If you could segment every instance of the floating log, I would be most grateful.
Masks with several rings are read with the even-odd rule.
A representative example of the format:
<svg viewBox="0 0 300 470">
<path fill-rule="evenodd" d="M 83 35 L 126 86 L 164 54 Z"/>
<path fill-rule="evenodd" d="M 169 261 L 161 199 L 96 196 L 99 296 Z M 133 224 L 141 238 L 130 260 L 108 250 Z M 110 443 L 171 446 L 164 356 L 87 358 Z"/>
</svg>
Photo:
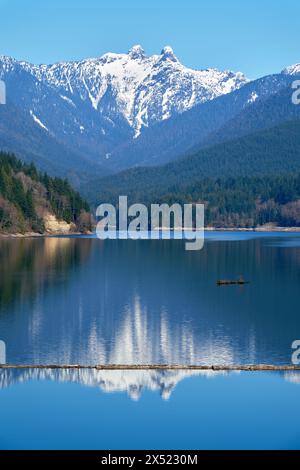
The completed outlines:
<svg viewBox="0 0 300 470">
<path fill-rule="evenodd" d="M 221 286 L 234 285 L 242 285 L 249 284 L 249 281 L 239 280 L 218 280 L 217 283 L 217 285 Z"/>
<path fill-rule="evenodd" d="M 218 286 L 238 285 L 242 285 L 249 284 L 249 281 L 245 281 L 244 277 L 241 274 L 240 277 L 236 280 L 218 280 L 217 283 Z"/>
</svg>

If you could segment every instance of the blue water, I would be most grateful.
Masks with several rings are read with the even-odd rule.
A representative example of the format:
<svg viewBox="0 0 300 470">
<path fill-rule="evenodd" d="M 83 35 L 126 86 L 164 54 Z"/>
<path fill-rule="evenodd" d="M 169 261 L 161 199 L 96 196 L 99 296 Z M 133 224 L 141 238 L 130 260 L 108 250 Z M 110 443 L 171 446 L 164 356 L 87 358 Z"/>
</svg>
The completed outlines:
<svg viewBox="0 0 300 470">
<path fill-rule="evenodd" d="M 138 363 L 220 364 L 263 363 L 289 364 L 291 360 L 291 345 L 300 335 L 299 301 L 300 257 L 300 234 L 221 233 L 207 233 L 204 249 L 198 252 L 186 252 L 182 241 L 101 241 L 91 237 L 77 237 L 24 240 L 0 240 L 0 339 L 6 342 L 7 363 L 26 364 L 78 363 L 82 364 L 119 363 L 127 364 Z M 222 278 L 237 279 L 241 273 L 251 283 L 243 287 L 217 287 L 216 280 Z"/>
<path fill-rule="evenodd" d="M 291 364 L 292 342 L 300 337 L 300 318 L 299 314 L 300 294 L 300 234 L 280 233 L 226 232 L 210 233 L 206 234 L 204 249 L 198 252 L 185 252 L 183 241 L 137 241 L 115 240 L 101 241 L 93 237 L 70 237 L 17 240 L 0 240 L 0 339 L 6 343 L 7 362 L 18 364 L 78 363 L 83 364 L 116 363 L 130 364 L 135 363 L 224 364 L 257 363 Z M 216 280 L 222 278 L 237 279 L 241 273 L 251 283 L 245 286 L 217 287 Z"/>
<path fill-rule="evenodd" d="M 93 237 L 65 237 L 41 239 L 0 240 L 0 339 L 6 344 L 6 362 L 18 364 L 80 363 L 84 364 L 139 363 L 225 364 L 260 363 L 291 364 L 292 341 L 300 338 L 300 289 L 300 234 L 292 234 L 220 232 L 206 234 L 204 249 L 199 252 L 185 252 L 183 241 L 100 241 Z M 300 378 L 298 374 L 258 373 L 225 374 L 173 371 L 19 370 L 0 370 L 0 448 L 7 449 L 300 449 L 299 417 Z M 241 273 L 251 283 L 245 286 L 217 287 L 216 280 L 220 278 L 237 278 Z"/>
<path fill-rule="evenodd" d="M 24 371 L 3 376 L 0 372 L 0 383 L 7 386 L 0 391 L 0 449 L 198 449 L 300 449 L 300 431 L 299 427 L 300 413 L 299 401 L 300 391 L 299 376 L 285 376 L 274 373 L 245 373 L 207 377 L 198 375 L 181 377 L 180 373 L 138 372 L 101 372 L 98 377 L 88 372 L 80 377 L 71 376 L 67 373 L 59 377 L 52 370 L 43 378 L 35 376 L 30 379 Z"/>
</svg>

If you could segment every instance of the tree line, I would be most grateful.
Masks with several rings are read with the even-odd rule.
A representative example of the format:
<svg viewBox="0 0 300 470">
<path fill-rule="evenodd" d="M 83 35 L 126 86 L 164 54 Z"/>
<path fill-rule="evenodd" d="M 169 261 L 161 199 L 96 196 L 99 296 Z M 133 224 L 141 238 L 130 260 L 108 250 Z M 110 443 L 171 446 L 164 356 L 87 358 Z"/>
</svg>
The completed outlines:
<svg viewBox="0 0 300 470">
<path fill-rule="evenodd" d="M 72 223 L 78 227 L 83 229 L 82 225 L 90 224 L 88 215 L 90 211 L 88 203 L 82 198 L 78 192 L 74 191 L 67 180 L 55 177 L 51 177 L 45 173 L 40 173 L 34 164 L 26 164 L 11 154 L 0 152 L 0 228 L 1 232 L 28 231 L 43 233 L 45 229 L 43 220 L 41 213 L 43 209 L 48 209 L 54 213 L 57 219 Z M 91 227 L 84 227 L 88 229 Z"/>
</svg>

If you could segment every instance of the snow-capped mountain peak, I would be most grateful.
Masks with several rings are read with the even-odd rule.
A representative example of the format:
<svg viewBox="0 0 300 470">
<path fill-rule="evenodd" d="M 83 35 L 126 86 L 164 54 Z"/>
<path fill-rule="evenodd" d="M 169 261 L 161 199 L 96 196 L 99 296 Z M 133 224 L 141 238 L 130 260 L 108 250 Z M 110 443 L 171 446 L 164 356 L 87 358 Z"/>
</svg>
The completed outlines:
<svg viewBox="0 0 300 470">
<path fill-rule="evenodd" d="M 160 55 L 147 56 L 141 45 L 135 45 L 125 54 L 108 53 L 99 58 L 85 60 L 77 62 L 65 62 L 52 65 L 41 65 L 37 66 L 24 62 L 16 63 L 41 82 L 57 90 L 61 96 L 70 100 L 78 106 L 88 104 L 105 118 L 115 122 L 124 118 L 137 137 L 144 127 L 148 127 L 177 113 L 182 113 L 195 105 L 212 99 L 235 90 L 248 81 L 243 74 L 229 71 L 219 71 L 215 69 L 202 70 L 193 70 L 182 65 L 175 55 L 173 50 L 169 45 L 163 48 Z M 37 115 L 41 114 L 36 108 Z M 45 126 L 49 128 L 46 122 Z"/>
<path fill-rule="evenodd" d="M 0 79 L 7 82 L 8 100 L 17 107 L 21 107 L 26 116 L 45 134 L 85 154 L 87 149 L 92 152 L 92 160 L 106 161 L 114 150 L 137 137 L 148 127 L 189 110 L 195 106 L 236 90 L 248 82 L 243 74 L 213 69 L 197 70 L 187 67 L 181 63 L 170 46 L 165 46 L 159 54 L 147 55 L 141 45 L 135 45 L 126 53 L 109 52 L 99 57 L 77 61 L 61 62 L 49 65 L 36 65 L 23 61 L 18 61 L 9 57 L 0 57 Z"/>
<path fill-rule="evenodd" d="M 299 63 L 288 67 L 283 70 L 282 73 L 288 75 L 296 75 L 300 74 L 300 63 Z"/>
<path fill-rule="evenodd" d="M 174 61 L 178 61 L 177 57 L 176 57 L 172 48 L 173 47 L 167 46 L 166 46 L 162 49 L 161 54 L 161 55 L 166 61 L 166 59 L 176 62 Z"/>
<path fill-rule="evenodd" d="M 129 50 L 128 55 L 131 59 L 141 59 L 145 58 L 145 52 L 141 45 L 135 45 Z"/>
</svg>

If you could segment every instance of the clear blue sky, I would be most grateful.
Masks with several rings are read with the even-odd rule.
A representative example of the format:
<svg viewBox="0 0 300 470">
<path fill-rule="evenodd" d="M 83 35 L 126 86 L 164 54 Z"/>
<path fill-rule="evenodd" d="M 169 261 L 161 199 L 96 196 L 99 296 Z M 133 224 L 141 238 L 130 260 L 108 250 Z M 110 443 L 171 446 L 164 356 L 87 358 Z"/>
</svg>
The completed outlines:
<svg viewBox="0 0 300 470">
<path fill-rule="evenodd" d="M 36 63 L 51 63 L 62 60 L 78 59 L 99 56 L 108 51 L 125 52 L 134 44 L 142 44 L 148 54 L 157 53 L 166 45 L 171 45 L 179 59 L 186 65 L 195 68 L 217 67 L 243 71 L 251 78 L 279 71 L 287 65 L 300 62 L 300 0 L 294 0 L 44 0 L 0 0 L 0 53 Z"/>
</svg>

